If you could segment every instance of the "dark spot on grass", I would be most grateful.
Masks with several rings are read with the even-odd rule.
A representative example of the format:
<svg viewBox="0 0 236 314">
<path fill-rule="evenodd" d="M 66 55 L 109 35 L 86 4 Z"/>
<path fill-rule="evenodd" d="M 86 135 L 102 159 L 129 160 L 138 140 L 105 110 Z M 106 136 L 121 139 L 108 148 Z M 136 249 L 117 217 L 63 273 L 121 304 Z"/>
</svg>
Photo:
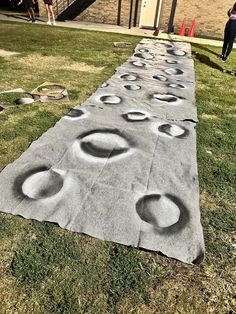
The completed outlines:
<svg viewBox="0 0 236 314">
<path fill-rule="evenodd" d="M 50 296 L 50 301 L 45 304 L 45 307 L 46 313 L 56 314 L 59 313 L 67 314 L 76 313 L 80 313 L 79 311 L 80 305 L 78 301 L 78 297 L 70 286 L 71 286 L 72 288 L 75 283 L 73 279 L 67 279 L 66 285 L 67 289 L 65 289 L 65 284 L 64 280 L 58 281 L 57 284 L 57 289 L 50 289 L 49 288 L 48 293 Z"/>
<path fill-rule="evenodd" d="M 0 57 L 0 64 L 3 63 L 5 63 L 6 62 L 3 57 Z"/>
<path fill-rule="evenodd" d="M 14 217 L 9 216 L 2 213 L 0 213 L 0 238 L 13 237 L 16 231 L 17 227 L 15 223 L 15 221 Z"/>
<path fill-rule="evenodd" d="M 80 255 L 73 240 L 71 239 L 69 235 L 62 236 L 58 236 L 55 230 L 56 226 L 51 225 L 47 223 L 41 223 L 33 222 L 34 228 L 36 235 L 36 239 L 32 241 L 21 244 L 23 245 L 16 252 L 11 264 L 11 274 L 15 277 L 22 283 L 29 285 L 36 286 L 52 276 L 54 268 L 58 267 L 62 269 L 66 263 L 71 259 L 79 259 Z"/>
<path fill-rule="evenodd" d="M 231 232 L 235 231 L 236 221 L 236 217 L 234 212 L 229 210 L 226 210 L 222 208 L 208 212 L 208 215 L 209 223 L 217 230 L 225 232 Z"/>
<path fill-rule="evenodd" d="M 108 266 L 108 276 L 109 280 L 105 288 L 106 292 L 109 296 L 108 303 L 112 313 L 116 312 L 116 307 L 119 302 L 130 294 L 132 294 L 133 301 L 134 303 L 138 302 L 149 303 L 149 296 L 145 289 L 148 284 L 148 270 L 149 270 L 147 265 L 141 256 L 139 251 L 133 248 L 121 246 L 122 245 L 113 244 L 110 249 L 109 255 L 110 259 Z"/>
</svg>

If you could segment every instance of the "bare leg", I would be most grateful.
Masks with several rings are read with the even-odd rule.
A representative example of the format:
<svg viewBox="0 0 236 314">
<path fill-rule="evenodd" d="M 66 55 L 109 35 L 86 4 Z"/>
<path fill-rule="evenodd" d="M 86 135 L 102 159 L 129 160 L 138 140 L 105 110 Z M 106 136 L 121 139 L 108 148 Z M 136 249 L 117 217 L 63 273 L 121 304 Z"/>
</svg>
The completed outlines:
<svg viewBox="0 0 236 314">
<path fill-rule="evenodd" d="M 31 12 L 29 8 L 27 9 L 29 17 L 32 21 L 32 19 Z"/>
<path fill-rule="evenodd" d="M 55 18 L 52 5 L 49 5 L 48 7 L 51 14 L 52 20 L 54 24 L 55 22 Z"/>
<path fill-rule="evenodd" d="M 31 14 L 32 21 L 35 21 L 35 14 L 33 8 L 31 8 L 33 7 L 29 8 L 29 10 Z"/>
<path fill-rule="evenodd" d="M 29 8 L 27 9 L 28 13 L 29 16 L 32 21 L 35 21 L 35 16 L 33 8 Z"/>
<path fill-rule="evenodd" d="M 47 22 L 49 25 L 50 21 L 50 14 L 49 7 L 46 3 L 45 6 L 47 12 L 48 22 Z"/>
</svg>

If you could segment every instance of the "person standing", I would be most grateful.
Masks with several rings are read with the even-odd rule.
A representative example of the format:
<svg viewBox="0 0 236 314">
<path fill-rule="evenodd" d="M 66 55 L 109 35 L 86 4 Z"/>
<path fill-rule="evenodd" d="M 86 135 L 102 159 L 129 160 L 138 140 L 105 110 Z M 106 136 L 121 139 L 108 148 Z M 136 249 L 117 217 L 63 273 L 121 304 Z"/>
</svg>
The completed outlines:
<svg viewBox="0 0 236 314">
<path fill-rule="evenodd" d="M 226 24 L 224 34 L 224 42 L 222 50 L 222 53 L 220 57 L 223 60 L 221 61 L 226 61 L 232 50 L 234 41 L 236 37 L 236 1 L 234 5 L 228 12 L 229 19 L 227 23 Z"/>
<path fill-rule="evenodd" d="M 47 15 L 48 19 L 47 24 L 49 25 L 53 24 L 51 25 L 56 25 L 55 18 L 52 5 L 53 5 L 53 0 L 44 0 L 45 8 L 46 6 Z M 52 18 L 52 23 L 51 21 Z"/>
<path fill-rule="evenodd" d="M 35 13 L 33 8 L 34 4 L 34 1 L 32 0 L 19 0 L 21 1 L 17 4 L 18 6 L 22 3 L 24 3 L 25 8 L 27 9 L 29 17 L 29 20 L 27 21 L 30 21 L 34 23 L 35 21 Z"/>
</svg>

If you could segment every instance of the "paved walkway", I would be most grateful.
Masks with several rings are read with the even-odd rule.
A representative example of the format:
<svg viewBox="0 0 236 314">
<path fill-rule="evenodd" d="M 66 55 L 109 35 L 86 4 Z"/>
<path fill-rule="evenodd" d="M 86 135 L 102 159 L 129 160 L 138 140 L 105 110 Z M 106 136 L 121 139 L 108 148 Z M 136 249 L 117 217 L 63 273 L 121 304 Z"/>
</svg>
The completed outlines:
<svg viewBox="0 0 236 314">
<path fill-rule="evenodd" d="M 57 22 L 57 27 L 65 27 L 72 28 L 89 30 L 115 33 L 131 35 L 144 37 L 148 37 L 161 39 L 165 39 L 179 41 L 184 41 L 188 42 L 201 44 L 206 45 L 218 46 L 222 46 L 222 41 L 220 40 L 205 39 L 201 38 L 195 38 L 197 37 L 192 38 L 185 36 L 172 35 L 164 33 L 165 32 L 160 32 L 158 36 L 153 36 L 153 30 L 141 29 L 137 27 L 132 27 L 134 28 L 129 29 L 125 27 L 114 25 L 93 23 L 81 21 L 65 21 L 63 22 Z M 28 18 L 27 16 L 18 13 L 4 12 L 0 14 L 0 20 L 8 21 L 21 22 L 26 23 Z M 39 17 L 35 23 L 45 25 L 45 20 Z M 236 48 L 236 44 L 234 44 L 234 48 Z"/>
</svg>

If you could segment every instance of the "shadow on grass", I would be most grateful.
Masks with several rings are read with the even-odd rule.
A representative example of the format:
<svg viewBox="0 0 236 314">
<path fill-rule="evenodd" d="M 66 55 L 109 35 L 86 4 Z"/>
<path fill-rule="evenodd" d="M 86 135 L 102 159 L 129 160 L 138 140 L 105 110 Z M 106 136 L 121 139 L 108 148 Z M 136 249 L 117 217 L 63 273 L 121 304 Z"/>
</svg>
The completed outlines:
<svg viewBox="0 0 236 314">
<path fill-rule="evenodd" d="M 219 54 L 213 50 L 208 48 L 207 46 L 200 45 L 198 44 L 192 43 L 190 44 L 196 48 L 198 48 L 212 54 L 216 56 L 219 56 Z"/>
<path fill-rule="evenodd" d="M 211 60 L 210 59 L 208 56 L 194 52 L 193 54 L 196 58 L 197 60 L 206 65 L 214 69 L 216 69 L 220 71 L 221 72 L 231 75 L 236 76 L 236 70 L 227 70 L 223 68 L 223 67 L 216 63 Z"/>
</svg>

